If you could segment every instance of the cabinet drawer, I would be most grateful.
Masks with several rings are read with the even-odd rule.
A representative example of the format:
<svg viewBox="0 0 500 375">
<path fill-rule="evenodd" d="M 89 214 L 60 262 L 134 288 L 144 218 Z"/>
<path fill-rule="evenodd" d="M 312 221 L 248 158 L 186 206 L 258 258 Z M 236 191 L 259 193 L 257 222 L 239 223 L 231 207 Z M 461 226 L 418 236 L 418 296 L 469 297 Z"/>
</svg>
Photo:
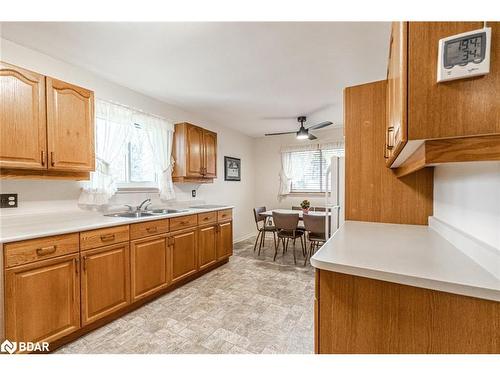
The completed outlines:
<svg viewBox="0 0 500 375">
<path fill-rule="evenodd" d="M 209 224 L 214 223 L 217 221 L 217 212 L 213 211 L 214 212 L 209 212 L 198 214 L 198 221 L 199 225 Z"/>
<path fill-rule="evenodd" d="M 129 240 L 129 228 L 128 224 L 123 226 L 119 226 L 88 231 L 80 233 L 80 244 L 81 250 L 85 250 L 98 247 L 115 244 L 116 243 L 127 241 Z"/>
<path fill-rule="evenodd" d="M 78 233 L 72 234 L 60 235 L 10 243 L 4 245 L 5 266 L 6 268 L 29 263 L 41 260 L 48 259 L 68 254 L 79 252 L 79 242 Z"/>
<path fill-rule="evenodd" d="M 169 219 L 163 219 L 161 220 L 157 220 L 134 224 L 130 224 L 130 239 L 136 239 L 144 237 L 168 232 L 169 228 Z"/>
<path fill-rule="evenodd" d="M 222 221 L 231 220 L 232 218 L 232 209 L 228 209 L 224 210 L 221 210 L 217 212 L 218 216 L 218 220 L 219 222 Z"/>
<path fill-rule="evenodd" d="M 170 220 L 170 231 L 173 231 L 190 227 L 197 226 L 198 222 L 198 216 L 196 215 L 187 215 L 189 216 L 184 216 L 172 218 Z"/>
</svg>

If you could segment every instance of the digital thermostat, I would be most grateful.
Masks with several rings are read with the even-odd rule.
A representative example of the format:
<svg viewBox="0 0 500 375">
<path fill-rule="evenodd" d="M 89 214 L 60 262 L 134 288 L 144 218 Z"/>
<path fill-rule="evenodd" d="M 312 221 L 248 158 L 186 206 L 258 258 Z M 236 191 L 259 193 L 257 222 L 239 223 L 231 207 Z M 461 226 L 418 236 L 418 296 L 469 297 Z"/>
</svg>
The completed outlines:
<svg viewBox="0 0 500 375">
<path fill-rule="evenodd" d="M 438 58 L 437 75 L 437 82 L 446 81 L 482 75 L 489 73 L 490 65 L 491 28 L 485 26 L 485 28 L 459 34 L 441 39 L 439 42 Z"/>
</svg>

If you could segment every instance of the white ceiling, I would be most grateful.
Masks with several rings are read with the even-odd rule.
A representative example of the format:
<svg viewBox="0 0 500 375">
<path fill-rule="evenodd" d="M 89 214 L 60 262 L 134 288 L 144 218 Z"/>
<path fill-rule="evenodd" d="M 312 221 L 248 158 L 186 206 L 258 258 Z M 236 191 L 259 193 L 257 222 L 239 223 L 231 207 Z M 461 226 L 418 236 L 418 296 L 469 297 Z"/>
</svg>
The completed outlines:
<svg viewBox="0 0 500 375">
<path fill-rule="evenodd" d="M 304 114 L 310 116 L 307 125 L 328 120 L 342 126 L 342 89 L 347 86 L 386 78 L 390 23 L 381 22 L 227 23 L 33 23 L 2 23 L 2 37 L 92 71 L 109 80 L 168 103 L 176 105 L 225 126 L 236 129 L 251 136 L 260 136 L 267 132 L 296 130 L 297 126 L 295 117 Z"/>
</svg>

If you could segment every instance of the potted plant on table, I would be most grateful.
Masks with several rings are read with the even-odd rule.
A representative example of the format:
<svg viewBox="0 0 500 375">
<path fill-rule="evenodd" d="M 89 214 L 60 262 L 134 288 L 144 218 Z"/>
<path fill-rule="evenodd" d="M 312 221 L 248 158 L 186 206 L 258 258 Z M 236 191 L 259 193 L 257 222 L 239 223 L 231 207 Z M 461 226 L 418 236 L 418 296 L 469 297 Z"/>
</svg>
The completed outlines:
<svg viewBox="0 0 500 375">
<path fill-rule="evenodd" d="M 310 206 L 310 201 L 308 200 L 303 200 L 300 205 L 302 209 L 304 214 L 308 214 Z"/>
</svg>

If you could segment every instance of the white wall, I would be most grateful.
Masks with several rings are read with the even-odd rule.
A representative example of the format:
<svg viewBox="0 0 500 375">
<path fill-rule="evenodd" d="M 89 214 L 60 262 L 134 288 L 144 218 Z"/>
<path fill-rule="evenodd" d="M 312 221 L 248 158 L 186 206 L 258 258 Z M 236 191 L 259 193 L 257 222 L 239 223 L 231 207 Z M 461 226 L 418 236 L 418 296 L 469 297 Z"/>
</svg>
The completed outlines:
<svg viewBox="0 0 500 375">
<path fill-rule="evenodd" d="M 188 121 L 199 125 L 218 133 L 218 177 L 213 184 L 193 185 L 175 185 L 178 201 L 191 200 L 191 190 L 199 186 L 196 200 L 204 200 L 209 203 L 217 203 L 234 205 L 234 239 L 241 238 L 253 232 L 254 228 L 252 210 L 255 200 L 253 184 L 255 179 L 254 166 L 253 139 L 236 131 L 222 127 L 195 114 L 184 111 L 180 108 L 167 104 L 106 80 L 91 72 L 69 64 L 46 55 L 0 38 L 0 60 L 10 63 L 93 90 L 96 97 L 121 103 L 147 112 L 165 117 L 174 122 Z M 76 205 L 81 186 L 80 182 L 31 180 L 17 181 L 1 181 L 0 192 L 19 193 L 20 205 L 19 209 L 8 209 L 19 211 L 28 206 L 45 206 L 34 202 L 46 201 L 71 200 Z M 224 182 L 223 156 L 230 156 L 242 158 L 242 182 Z M 128 196 L 122 194 L 114 199 L 116 204 L 144 199 L 145 194 Z"/>
<path fill-rule="evenodd" d="M 500 250 L 500 162 L 473 162 L 439 166 L 435 167 L 434 188 L 434 216 L 458 229 L 483 242 Z"/>
<path fill-rule="evenodd" d="M 293 134 L 289 136 L 272 136 L 259 138 L 255 140 L 255 161 L 256 175 L 258 179 L 255 190 L 256 206 L 265 206 L 268 208 L 289 208 L 300 205 L 300 202 L 307 198 L 311 202 L 311 206 L 324 206 L 324 197 L 322 194 L 318 195 L 304 194 L 293 194 L 283 198 L 278 197 L 279 185 L 279 175 L 281 168 L 281 157 L 280 153 L 281 147 L 294 144 L 308 142 L 314 143 L 316 141 L 298 141 Z M 332 128 L 314 132 L 314 134 L 318 136 L 318 140 L 322 142 L 343 140 L 343 128 Z"/>
</svg>

